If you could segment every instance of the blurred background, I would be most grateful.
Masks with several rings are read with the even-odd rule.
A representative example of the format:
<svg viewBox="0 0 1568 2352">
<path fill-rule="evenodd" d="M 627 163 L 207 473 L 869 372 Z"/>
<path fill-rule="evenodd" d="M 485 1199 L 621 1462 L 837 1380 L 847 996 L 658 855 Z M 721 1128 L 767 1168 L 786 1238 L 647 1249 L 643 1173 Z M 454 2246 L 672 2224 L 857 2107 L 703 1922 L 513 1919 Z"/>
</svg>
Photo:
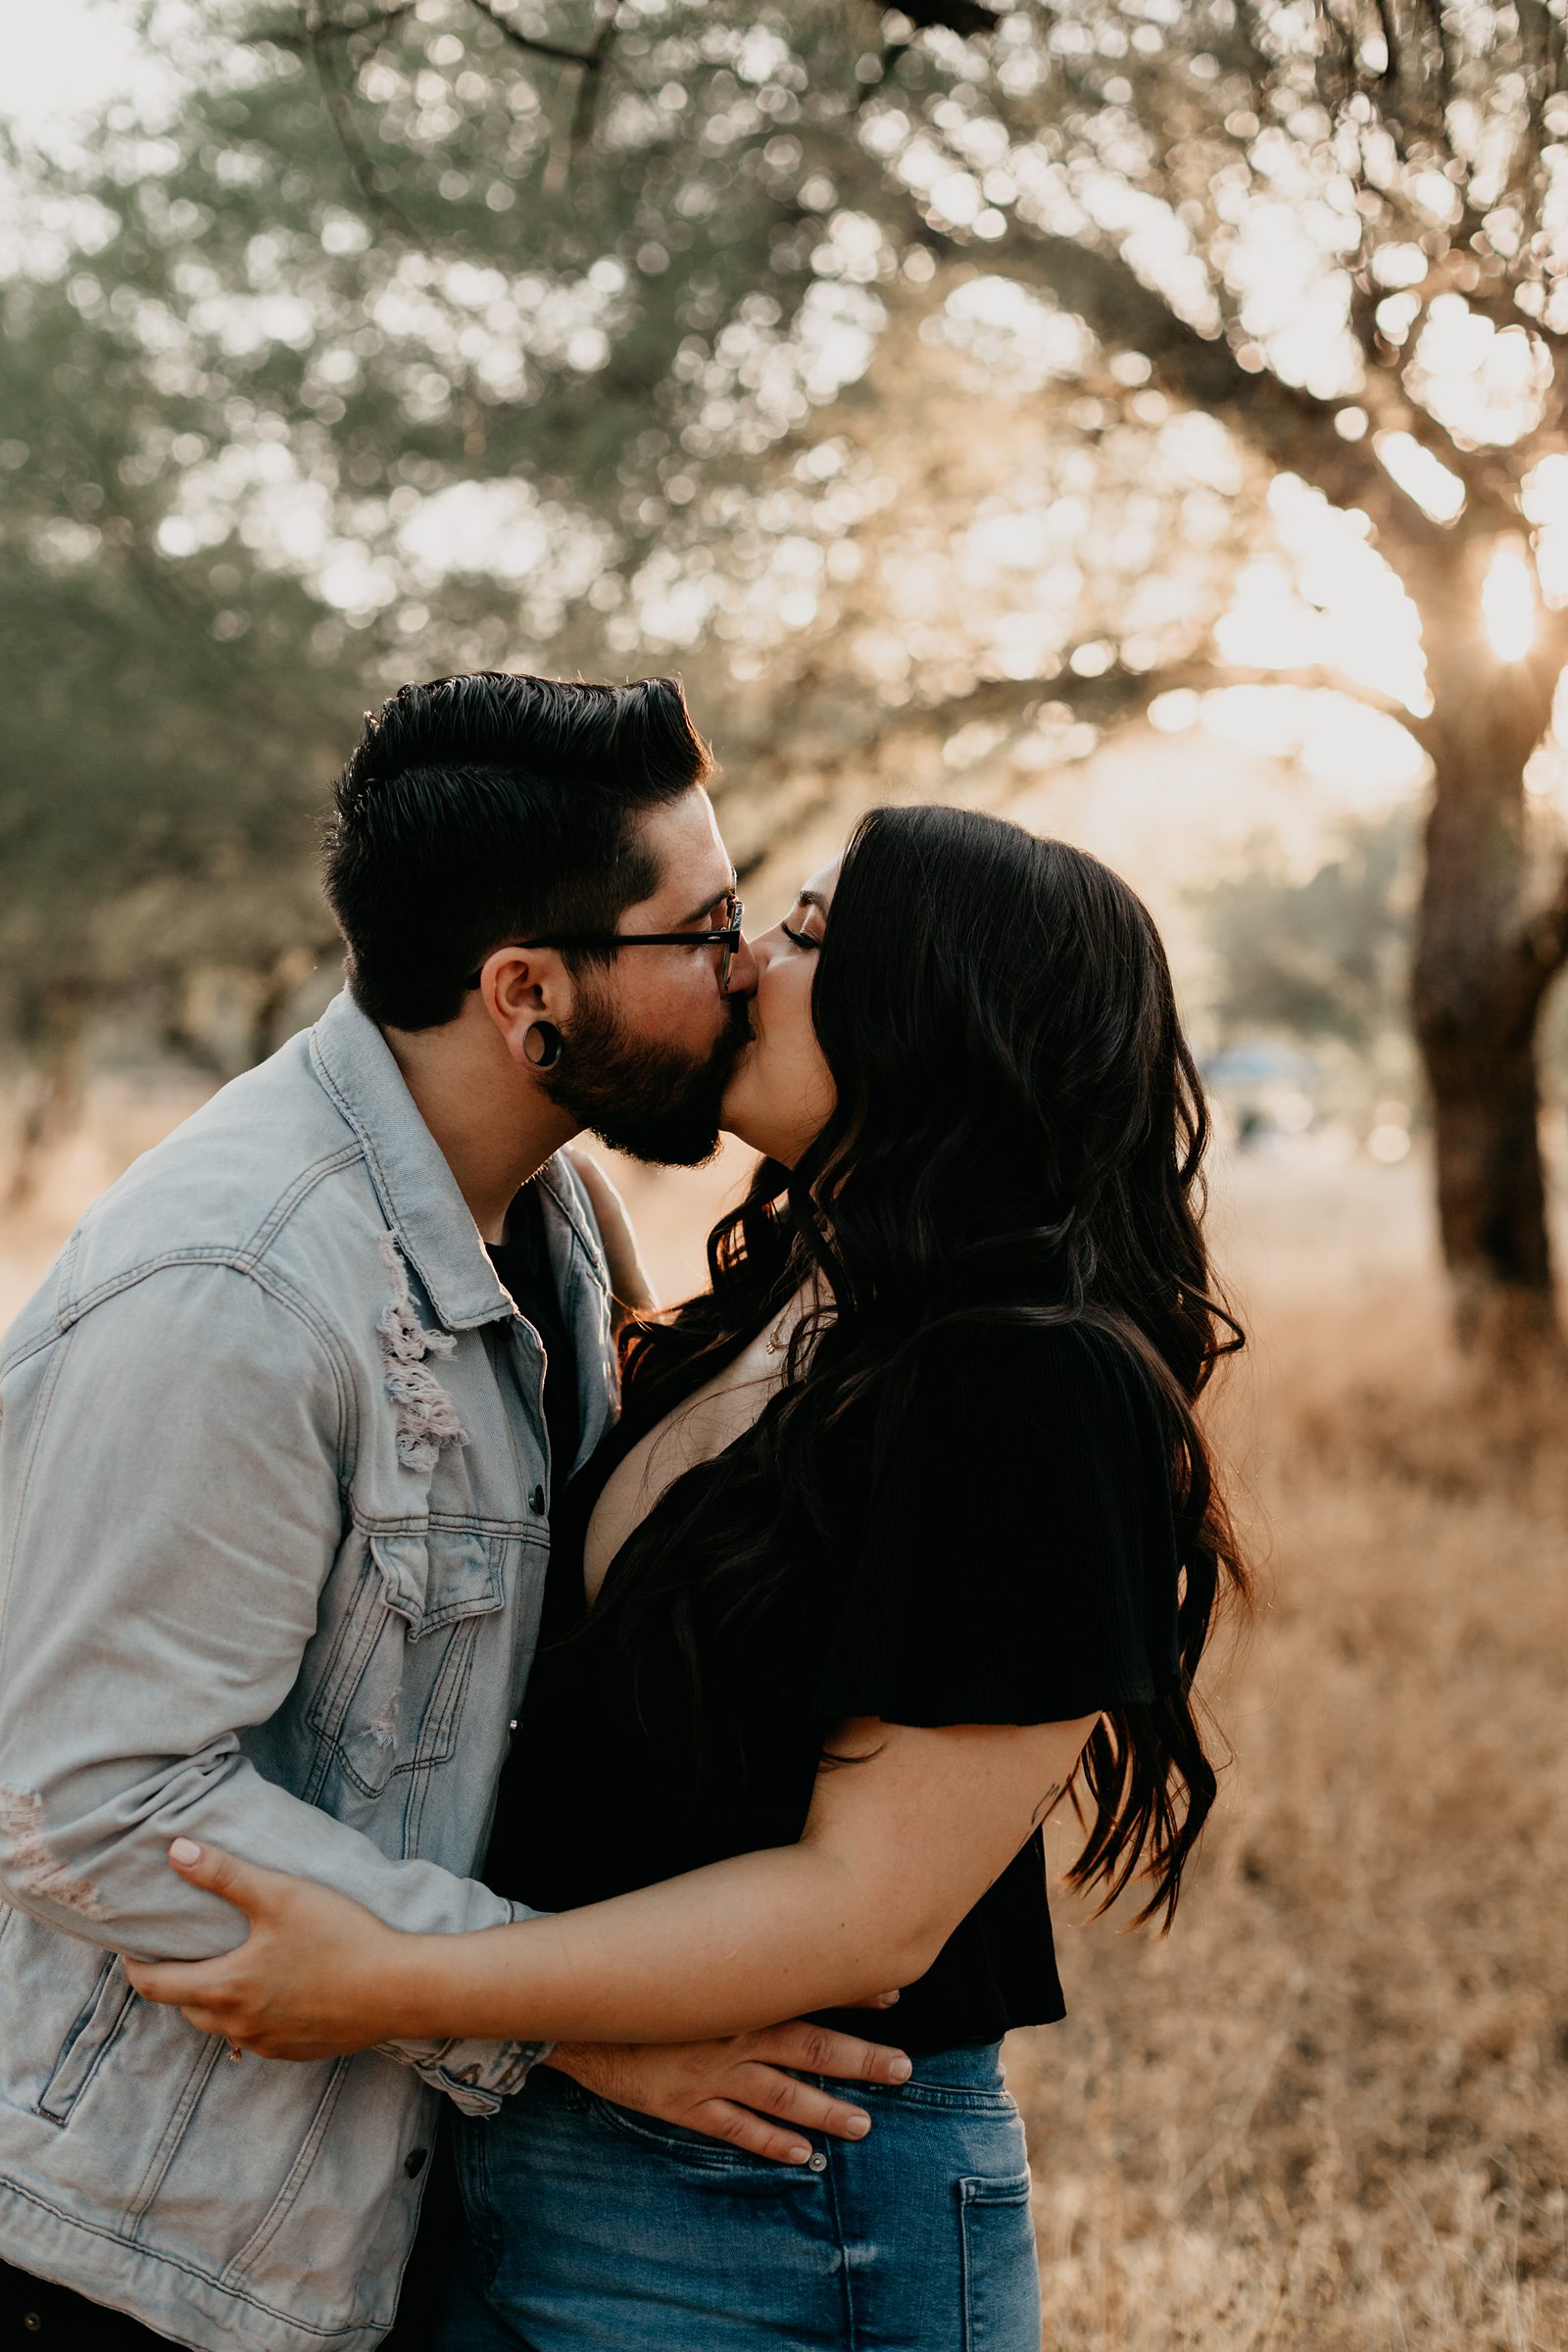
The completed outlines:
<svg viewBox="0 0 1568 2352">
<path fill-rule="evenodd" d="M 762 926 L 871 804 L 927 798 L 990 808 L 1104 856 L 1154 908 L 1218 1109 L 1215 1238 L 1254 1346 L 1216 1402 L 1263 1573 L 1260 1622 L 1212 1696 L 1237 1754 L 1223 1809 L 1169 1942 L 1061 1916 L 1070 2021 L 1012 2046 L 1034 2142 L 1050 2339 L 1057 2347 L 1561 2352 L 1568 2339 L 1568 2073 L 1562 1672 L 1568 1646 L 1561 1350 L 1550 1249 L 1564 1151 L 1568 930 L 1568 37 L 1559 1 L 1042 0 L 1019 7 L 590 0 L 12 0 L 0 92 L 0 623 L 8 719 L 0 798 L 0 1317 L 19 1304 L 88 1200 L 207 1093 L 316 1016 L 340 977 L 315 872 L 315 830 L 364 711 L 404 680 L 478 665 L 617 677 L 674 670 L 717 752 L 719 814 Z M 698 1280 L 705 1227 L 746 1172 L 734 1155 L 682 1177 L 620 1168 L 668 1296 Z"/>
</svg>

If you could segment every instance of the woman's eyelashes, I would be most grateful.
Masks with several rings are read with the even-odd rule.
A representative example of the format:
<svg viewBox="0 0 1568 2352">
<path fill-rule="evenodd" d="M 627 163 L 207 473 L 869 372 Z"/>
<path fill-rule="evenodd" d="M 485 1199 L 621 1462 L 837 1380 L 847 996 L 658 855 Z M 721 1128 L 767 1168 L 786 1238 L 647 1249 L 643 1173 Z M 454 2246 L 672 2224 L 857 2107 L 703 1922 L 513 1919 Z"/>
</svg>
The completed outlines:
<svg viewBox="0 0 1568 2352">
<path fill-rule="evenodd" d="M 814 950 L 819 947 L 820 941 L 807 932 L 793 929 L 788 921 L 781 923 L 780 927 L 785 937 L 798 947 Z"/>
</svg>

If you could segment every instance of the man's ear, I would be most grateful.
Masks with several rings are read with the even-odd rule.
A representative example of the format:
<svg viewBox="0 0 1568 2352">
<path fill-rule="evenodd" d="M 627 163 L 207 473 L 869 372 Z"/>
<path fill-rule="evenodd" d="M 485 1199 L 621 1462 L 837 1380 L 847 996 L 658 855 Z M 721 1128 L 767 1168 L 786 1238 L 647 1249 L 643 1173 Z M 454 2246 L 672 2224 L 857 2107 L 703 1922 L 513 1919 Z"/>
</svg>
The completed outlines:
<svg viewBox="0 0 1568 2352">
<path fill-rule="evenodd" d="M 524 949 L 513 946 L 496 950 L 482 967 L 478 994 L 487 1013 L 515 1062 L 528 1066 L 522 1045 L 529 1029 L 541 1019 L 559 1024 L 570 1018 L 574 995 L 570 978 L 558 952 L 546 948 Z"/>
</svg>

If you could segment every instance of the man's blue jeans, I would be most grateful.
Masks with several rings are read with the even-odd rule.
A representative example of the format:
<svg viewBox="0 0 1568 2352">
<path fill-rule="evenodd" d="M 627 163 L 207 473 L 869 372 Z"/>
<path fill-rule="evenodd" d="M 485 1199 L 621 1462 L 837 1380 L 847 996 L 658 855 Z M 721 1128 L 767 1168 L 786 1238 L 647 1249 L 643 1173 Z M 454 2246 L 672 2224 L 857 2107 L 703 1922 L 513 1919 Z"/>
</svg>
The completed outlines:
<svg viewBox="0 0 1568 2352">
<path fill-rule="evenodd" d="M 1041 2321 L 1024 2132 L 991 2044 L 920 2057 L 909 2084 L 854 2088 L 874 2119 L 871 2134 L 858 2144 L 818 2136 L 810 2166 L 781 2166 L 609 2104 L 546 2066 L 494 2118 L 457 2120 L 457 2158 L 468 2228 L 437 2333 L 438 2352 L 1040 2352 Z"/>
</svg>

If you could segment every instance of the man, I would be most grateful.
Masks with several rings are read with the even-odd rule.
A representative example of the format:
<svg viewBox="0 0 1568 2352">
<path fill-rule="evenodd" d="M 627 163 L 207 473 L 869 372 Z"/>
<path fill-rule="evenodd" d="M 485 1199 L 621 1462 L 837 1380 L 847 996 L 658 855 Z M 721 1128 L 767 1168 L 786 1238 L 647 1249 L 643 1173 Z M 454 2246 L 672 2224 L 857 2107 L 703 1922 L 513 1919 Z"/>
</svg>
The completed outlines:
<svg viewBox="0 0 1568 2352">
<path fill-rule="evenodd" d="M 583 1125 L 651 1159 L 707 1157 L 755 974 L 705 781 L 709 760 L 673 683 L 600 688 L 486 673 L 405 688 L 373 717 L 339 782 L 326 883 L 347 946 L 349 985 L 314 1029 L 218 1096 L 96 1204 L 0 1348 L 0 2236 L 13 2308 L 32 2331 L 104 2346 L 162 2339 L 278 2352 L 372 2346 L 388 2329 L 424 2185 L 441 2092 L 470 2112 L 491 2110 L 545 2057 L 650 2113 L 702 2128 L 708 2098 L 789 2112 L 793 2065 L 877 2080 L 891 2054 L 800 2028 L 682 2050 L 567 2051 L 510 2045 L 402 2047 L 318 2068 L 245 2060 L 131 1994 L 117 1954 L 194 1956 L 229 1947 L 233 1914 L 167 1868 L 168 1842 L 181 1833 L 333 1883 L 401 1927 L 450 1933 L 507 1919 L 513 1908 L 472 1880 L 535 1638 L 553 1494 L 614 1414 L 611 1285 L 590 1191 L 563 1148 Z"/>
</svg>

